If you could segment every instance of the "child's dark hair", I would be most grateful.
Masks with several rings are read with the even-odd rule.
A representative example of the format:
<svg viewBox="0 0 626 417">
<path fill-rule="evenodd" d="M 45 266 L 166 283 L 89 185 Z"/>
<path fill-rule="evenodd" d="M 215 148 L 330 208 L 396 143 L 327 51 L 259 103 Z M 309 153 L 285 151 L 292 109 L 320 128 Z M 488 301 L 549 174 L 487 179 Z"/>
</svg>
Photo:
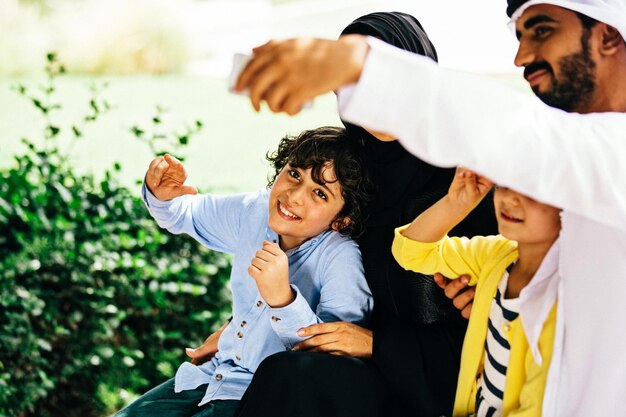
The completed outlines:
<svg viewBox="0 0 626 417">
<path fill-rule="evenodd" d="M 270 176 L 268 186 L 272 186 L 277 176 L 288 163 L 293 168 L 306 169 L 311 168 L 311 177 L 317 184 L 324 184 L 323 171 L 328 164 L 332 162 L 336 180 L 341 186 L 344 206 L 333 221 L 337 231 L 343 234 L 354 237 L 361 234 L 363 226 L 364 206 L 371 196 L 373 187 L 366 164 L 363 149 L 356 140 L 349 138 L 344 128 L 336 127 L 321 127 L 316 129 L 307 130 L 296 136 L 285 136 L 281 141 L 276 152 L 266 154 L 267 160 L 271 162 L 276 171 Z M 344 218 L 350 218 L 349 222 L 344 222 Z"/>
</svg>

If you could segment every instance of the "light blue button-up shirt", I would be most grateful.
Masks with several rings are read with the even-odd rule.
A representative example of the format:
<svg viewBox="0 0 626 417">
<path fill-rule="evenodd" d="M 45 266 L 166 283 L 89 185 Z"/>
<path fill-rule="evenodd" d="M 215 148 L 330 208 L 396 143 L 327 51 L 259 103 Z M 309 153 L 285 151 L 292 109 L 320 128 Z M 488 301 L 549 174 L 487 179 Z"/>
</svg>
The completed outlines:
<svg viewBox="0 0 626 417">
<path fill-rule="evenodd" d="M 207 391 L 199 405 L 218 399 L 240 399 L 261 361 L 269 355 L 289 349 L 304 339 L 295 334 L 299 328 L 322 322 L 345 321 L 363 325 L 369 317 L 374 303 L 365 279 L 359 249 L 353 240 L 329 230 L 286 252 L 289 262 L 289 279 L 296 296 L 292 303 L 282 308 L 270 308 L 259 294 L 255 281 L 247 273 L 248 267 L 265 240 L 278 242 L 278 235 L 268 227 L 268 205 L 269 189 L 253 193 L 223 196 L 210 194 L 188 195 L 162 202 L 152 195 L 144 184 L 142 195 L 151 214 L 160 226 L 175 234 L 186 233 L 213 250 L 234 254 L 230 280 L 233 302 L 233 318 L 220 337 L 218 345 L 219 351 L 211 361 L 199 366 L 186 362 L 179 367 L 175 379 L 175 392 L 189 390 L 208 383 Z"/>
</svg>

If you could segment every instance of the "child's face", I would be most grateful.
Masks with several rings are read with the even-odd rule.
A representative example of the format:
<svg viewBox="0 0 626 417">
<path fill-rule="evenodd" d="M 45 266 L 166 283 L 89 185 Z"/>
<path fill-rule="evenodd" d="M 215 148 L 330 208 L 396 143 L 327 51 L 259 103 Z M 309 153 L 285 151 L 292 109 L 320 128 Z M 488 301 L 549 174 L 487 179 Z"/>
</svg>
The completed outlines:
<svg viewBox="0 0 626 417">
<path fill-rule="evenodd" d="M 341 186 L 336 180 L 333 165 L 324 168 L 321 176 L 327 184 L 323 185 L 318 184 L 311 178 L 311 169 L 292 168 L 288 163 L 276 178 L 269 197 L 269 225 L 281 238 L 280 246 L 284 251 L 297 246 L 328 229 L 337 216 L 344 205 Z"/>
<path fill-rule="evenodd" d="M 499 229 L 499 233 L 507 238 L 524 244 L 529 243 L 541 243 L 552 244 L 559 234 L 561 226 L 560 219 L 560 209 L 544 204 L 504 187 L 498 187 L 494 194 L 494 202 Z"/>
</svg>

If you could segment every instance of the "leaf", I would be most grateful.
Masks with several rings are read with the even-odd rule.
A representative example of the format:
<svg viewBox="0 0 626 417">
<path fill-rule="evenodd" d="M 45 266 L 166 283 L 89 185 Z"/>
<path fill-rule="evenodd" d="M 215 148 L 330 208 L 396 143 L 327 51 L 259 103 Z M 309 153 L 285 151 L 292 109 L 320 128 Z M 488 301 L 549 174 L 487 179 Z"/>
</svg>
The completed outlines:
<svg viewBox="0 0 626 417">
<path fill-rule="evenodd" d="M 25 95 L 27 92 L 27 88 L 22 84 L 17 84 L 14 88 L 18 94 L 23 95 Z"/>
<path fill-rule="evenodd" d="M 101 111 L 100 110 L 97 103 L 95 99 L 91 99 L 89 102 L 89 105 L 92 110 L 97 114 Z"/>
<path fill-rule="evenodd" d="M 44 113 L 47 114 L 48 112 L 48 108 L 43 105 L 40 100 L 33 98 L 31 100 L 34 106 Z"/>
<path fill-rule="evenodd" d="M 54 184 L 55 189 L 58 191 L 59 195 L 63 201 L 67 204 L 71 202 L 73 198 L 73 196 L 71 192 L 66 187 L 59 183 L 55 183 L 57 184 Z"/>
<path fill-rule="evenodd" d="M 131 133 L 135 135 L 136 137 L 140 137 L 144 135 L 145 131 L 137 126 L 132 126 L 130 129 Z"/>
<path fill-rule="evenodd" d="M 46 129 L 51 137 L 55 137 L 59 134 L 60 130 L 60 128 L 56 126 L 50 125 L 46 127 Z"/>
</svg>

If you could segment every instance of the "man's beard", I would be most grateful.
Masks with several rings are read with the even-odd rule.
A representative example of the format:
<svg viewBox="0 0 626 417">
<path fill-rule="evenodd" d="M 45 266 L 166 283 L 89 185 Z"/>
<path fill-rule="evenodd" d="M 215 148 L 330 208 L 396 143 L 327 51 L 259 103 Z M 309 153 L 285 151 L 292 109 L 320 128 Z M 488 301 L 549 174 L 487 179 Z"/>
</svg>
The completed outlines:
<svg viewBox="0 0 626 417">
<path fill-rule="evenodd" d="M 589 47 L 589 34 L 586 30 L 581 39 L 582 46 L 581 51 L 561 58 L 558 62 L 560 69 L 560 81 L 555 77 L 553 69 L 549 68 L 551 79 L 551 88 L 544 92 L 538 91 L 538 87 L 533 88 L 534 94 L 545 103 L 553 107 L 568 111 L 582 110 L 588 105 L 595 90 L 596 85 L 595 74 L 595 69 L 596 65 L 590 56 Z M 550 64 L 543 63 L 547 66 Z"/>
</svg>

